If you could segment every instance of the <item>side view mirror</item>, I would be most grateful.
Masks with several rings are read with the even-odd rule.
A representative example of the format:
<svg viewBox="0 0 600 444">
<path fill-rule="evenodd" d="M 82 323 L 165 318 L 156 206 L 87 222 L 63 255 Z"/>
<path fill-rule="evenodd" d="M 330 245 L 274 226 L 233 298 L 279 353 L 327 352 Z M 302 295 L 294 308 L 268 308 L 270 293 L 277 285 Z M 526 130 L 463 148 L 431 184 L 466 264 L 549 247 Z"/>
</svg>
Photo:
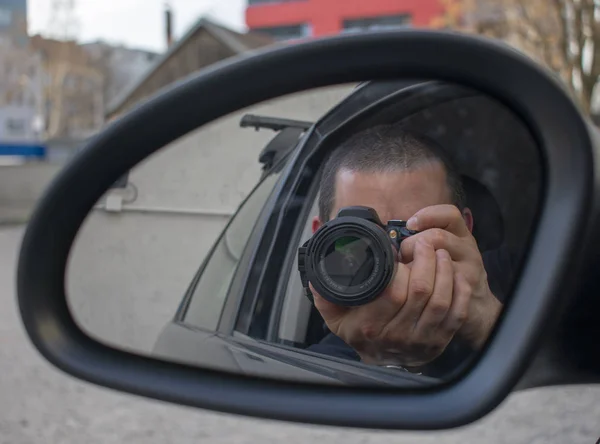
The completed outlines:
<svg viewBox="0 0 600 444">
<path fill-rule="evenodd" d="M 153 97 L 94 137 L 51 184 L 32 215 L 23 240 L 18 267 L 18 302 L 26 331 L 39 352 L 55 366 L 76 377 L 114 389 L 184 405 L 281 420 L 354 427 L 400 429 L 441 429 L 467 424 L 490 412 L 513 390 L 546 385 L 600 382 L 600 358 L 593 351 L 600 338 L 598 284 L 598 205 L 600 201 L 597 134 L 554 78 L 521 54 L 485 39 L 440 32 L 408 30 L 333 37 L 259 52 L 214 65 Z M 380 220 L 422 224 L 401 245 L 388 242 L 395 235 L 357 218 L 329 233 L 313 257 L 321 288 L 351 299 L 371 285 L 370 304 L 390 303 L 373 318 L 364 317 L 374 305 L 342 308 L 304 297 L 308 283 L 298 275 L 298 248 L 335 213 L 336 205 L 374 207 Z M 206 197 L 212 204 L 244 193 L 244 200 L 228 223 L 215 223 L 232 212 L 193 209 L 177 210 L 154 204 L 164 214 L 153 223 L 100 213 L 102 199 L 135 182 L 138 202 L 130 203 L 131 214 L 149 214 L 151 202 L 142 186 L 158 179 L 167 184 L 162 195 L 176 202 L 183 178 L 208 178 L 202 187 L 186 191 L 192 200 Z M 161 148 L 178 143 L 184 144 L 187 155 L 170 173 L 163 163 L 151 168 L 149 163 L 167 159 L 169 151 Z M 235 181 L 259 182 L 251 193 L 216 184 L 225 175 Z M 90 254 L 109 254 L 102 267 L 91 265 Z M 342 94 L 326 96 L 322 88 L 350 85 Z M 405 334 L 408 306 L 416 313 L 412 331 Z M 222 231 L 209 249 L 201 236 Z M 456 350 L 462 358 L 456 365 L 443 360 Z M 202 261 L 192 249 L 201 244 L 208 252 Z M 397 310 L 383 327 L 373 320 Z M 256 172 L 239 159 L 254 158 Z M 160 296 L 168 302 L 165 309 L 153 305 Z M 209 163 L 222 151 L 222 166 Z M 422 335 L 434 338 L 436 347 L 429 347 Z M 327 167 L 337 163 L 339 171 L 327 175 Z M 435 217 L 453 222 L 436 226 Z M 118 237 L 126 223 L 128 236 Z M 339 356 L 329 350 L 346 347 Z M 149 317 L 139 317 L 144 306 Z M 443 344 L 434 331 L 443 332 Z"/>
</svg>

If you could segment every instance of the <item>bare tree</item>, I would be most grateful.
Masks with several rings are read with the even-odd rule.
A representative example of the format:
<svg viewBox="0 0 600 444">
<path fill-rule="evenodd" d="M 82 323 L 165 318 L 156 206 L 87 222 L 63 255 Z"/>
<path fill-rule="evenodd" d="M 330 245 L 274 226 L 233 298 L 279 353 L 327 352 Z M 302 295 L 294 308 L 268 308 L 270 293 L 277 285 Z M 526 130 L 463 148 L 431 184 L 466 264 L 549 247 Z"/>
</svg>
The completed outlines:
<svg viewBox="0 0 600 444">
<path fill-rule="evenodd" d="M 429 24 L 429 27 L 434 28 L 439 28 L 460 29 L 464 28 L 463 17 L 464 10 L 467 10 L 467 1 L 453 0 L 439 0 L 439 4 L 444 12 L 441 14 L 433 18 Z"/>
<path fill-rule="evenodd" d="M 91 65 L 89 58 L 77 43 L 73 41 L 61 41 L 44 38 L 40 36 L 32 36 L 31 41 L 32 49 L 41 55 L 45 72 L 44 99 L 46 112 L 46 136 L 50 138 L 77 137 L 94 132 L 102 125 L 104 118 L 104 104 L 102 98 L 103 78 L 101 73 Z"/>
<path fill-rule="evenodd" d="M 466 0 L 462 2 L 461 22 L 454 27 L 467 31 L 502 39 L 506 41 L 546 66 L 560 76 L 586 113 L 591 114 L 592 100 L 600 73 L 600 0 Z"/>
<path fill-rule="evenodd" d="M 88 50 L 91 66 L 95 68 L 102 76 L 104 80 L 103 85 L 103 98 L 106 103 L 110 100 L 111 90 L 111 86 L 114 82 L 113 75 L 111 68 L 111 62 L 112 52 L 110 46 L 101 44 L 94 45 L 93 51 Z"/>
</svg>

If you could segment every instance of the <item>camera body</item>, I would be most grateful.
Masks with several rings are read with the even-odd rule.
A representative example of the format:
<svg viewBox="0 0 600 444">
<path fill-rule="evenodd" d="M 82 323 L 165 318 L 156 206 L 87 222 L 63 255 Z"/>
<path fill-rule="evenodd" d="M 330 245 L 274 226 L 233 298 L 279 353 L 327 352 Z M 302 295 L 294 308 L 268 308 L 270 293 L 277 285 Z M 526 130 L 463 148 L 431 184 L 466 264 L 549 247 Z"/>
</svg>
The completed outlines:
<svg viewBox="0 0 600 444">
<path fill-rule="evenodd" d="M 320 227 L 309 240 L 300 247 L 298 253 L 298 268 L 306 296 L 313 302 L 313 297 L 309 287 L 309 281 L 323 298 L 337 305 L 346 306 L 358 306 L 363 305 L 377 298 L 389 284 L 396 270 L 397 254 L 404 239 L 418 232 L 406 229 L 406 222 L 401 220 L 391 220 L 384 225 L 374 209 L 362 206 L 342 207 L 337 216 Z"/>
</svg>

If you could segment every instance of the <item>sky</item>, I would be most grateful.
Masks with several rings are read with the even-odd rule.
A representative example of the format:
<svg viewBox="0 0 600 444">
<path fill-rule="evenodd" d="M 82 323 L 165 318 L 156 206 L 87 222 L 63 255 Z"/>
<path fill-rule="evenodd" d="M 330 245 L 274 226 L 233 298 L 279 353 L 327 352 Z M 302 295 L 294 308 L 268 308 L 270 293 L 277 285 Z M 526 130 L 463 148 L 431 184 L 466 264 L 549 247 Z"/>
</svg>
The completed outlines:
<svg viewBox="0 0 600 444">
<path fill-rule="evenodd" d="M 76 36 L 79 41 L 86 42 L 100 39 L 111 43 L 122 44 L 130 47 L 161 52 L 165 50 L 164 10 L 165 0 L 72 0 L 75 4 L 74 16 L 78 23 Z M 245 30 L 244 13 L 247 0 L 169 0 L 173 14 L 175 39 L 181 37 L 200 17 L 205 16 L 233 29 Z M 44 34 L 51 32 L 52 8 L 53 0 L 28 0 L 28 13 L 29 31 L 31 35 L 39 33 Z"/>
</svg>

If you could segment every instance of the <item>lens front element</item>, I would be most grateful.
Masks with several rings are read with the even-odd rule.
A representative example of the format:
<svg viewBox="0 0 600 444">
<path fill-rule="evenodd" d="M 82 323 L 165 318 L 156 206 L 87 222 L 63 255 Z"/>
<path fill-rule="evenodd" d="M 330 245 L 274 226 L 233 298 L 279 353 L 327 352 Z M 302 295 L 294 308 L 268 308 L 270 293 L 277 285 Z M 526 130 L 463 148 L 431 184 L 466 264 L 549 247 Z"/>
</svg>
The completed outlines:
<svg viewBox="0 0 600 444">
<path fill-rule="evenodd" d="M 385 230 L 382 226 L 362 217 L 342 216 L 327 222 L 319 229 L 307 243 L 302 256 L 302 266 L 306 274 L 306 280 L 312 284 L 316 292 L 327 301 L 344 306 L 356 306 L 365 304 L 374 299 L 384 290 L 392 279 L 395 268 L 396 254 Z"/>
<path fill-rule="evenodd" d="M 323 267 L 330 278 L 340 285 L 350 287 L 362 284 L 369 278 L 372 272 L 375 264 L 374 259 L 374 254 L 369 239 L 348 235 L 339 237 L 332 242 L 326 250 L 323 259 Z"/>
</svg>

